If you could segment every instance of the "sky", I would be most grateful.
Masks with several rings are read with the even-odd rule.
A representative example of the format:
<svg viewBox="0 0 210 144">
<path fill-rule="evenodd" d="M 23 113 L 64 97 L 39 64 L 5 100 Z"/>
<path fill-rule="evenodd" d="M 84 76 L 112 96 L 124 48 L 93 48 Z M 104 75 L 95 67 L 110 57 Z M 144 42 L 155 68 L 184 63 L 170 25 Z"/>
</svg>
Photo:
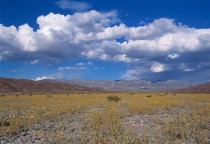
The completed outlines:
<svg viewBox="0 0 210 144">
<path fill-rule="evenodd" d="M 65 0 L 0 0 L 0 77 L 17 78 L 23 78 L 35 80 L 50 79 L 80 79 L 103 80 L 131 79 L 160 80 L 176 80 L 190 82 L 202 82 L 210 80 L 210 0 L 131 0 L 127 1 L 117 0 L 91 0 L 87 1 Z"/>
</svg>

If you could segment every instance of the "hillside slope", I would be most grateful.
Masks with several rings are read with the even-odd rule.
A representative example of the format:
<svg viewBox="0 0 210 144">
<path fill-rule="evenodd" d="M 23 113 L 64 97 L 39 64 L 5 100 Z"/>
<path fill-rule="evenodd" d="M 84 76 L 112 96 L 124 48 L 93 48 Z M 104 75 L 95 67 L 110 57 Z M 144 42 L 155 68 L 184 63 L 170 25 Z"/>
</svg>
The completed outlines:
<svg viewBox="0 0 210 144">
<path fill-rule="evenodd" d="M 24 79 L 3 78 L 2 78 L 0 78 L 0 93 L 17 93 L 21 92 L 30 93 L 36 93 L 47 92 L 54 93 L 79 92 L 98 92 L 102 91 L 100 89 L 90 88 L 70 84 L 66 84 L 57 82 L 53 82 L 37 81 L 30 80 Z"/>
<path fill-rule="evenodd" d="M 182 89 L 175 91 L 178 93 L 185 93 L 200 94 L 209 94 L 210 92 L 210 82 L 204 84 L 200 84 L 192 87 Z"/>
</svg>

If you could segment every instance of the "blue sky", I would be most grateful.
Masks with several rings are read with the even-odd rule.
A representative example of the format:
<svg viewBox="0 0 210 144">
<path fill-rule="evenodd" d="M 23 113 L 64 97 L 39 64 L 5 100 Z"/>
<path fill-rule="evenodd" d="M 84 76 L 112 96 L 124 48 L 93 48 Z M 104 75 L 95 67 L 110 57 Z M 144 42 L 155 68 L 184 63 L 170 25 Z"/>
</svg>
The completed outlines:
<svg viewBox="0 0 210 144">
<path fill-rule="evenodd" d="M 171 79 L 185 81 L 201 82 L 202 81 L 209 81 L 210 77 L 210 1 L 206 0 L 133 0 L 125 1 L 117 0 L 113 1 L 109 0 L 75 1 L 71 0 L 0 0 L 0 77 L 7 77 L 35 79 L 43 79 L 47 78 L 60 79 L 95 79 L 99 80 L 130 79 L 165 80 Z"/>
</svg>

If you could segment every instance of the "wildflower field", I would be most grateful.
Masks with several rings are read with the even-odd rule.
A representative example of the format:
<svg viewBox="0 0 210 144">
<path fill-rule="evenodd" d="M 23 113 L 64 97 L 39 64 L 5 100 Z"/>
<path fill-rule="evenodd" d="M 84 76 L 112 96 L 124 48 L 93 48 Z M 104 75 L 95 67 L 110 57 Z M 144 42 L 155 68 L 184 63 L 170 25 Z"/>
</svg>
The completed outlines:
<svg viewBox="0 0 210 144">
<path fill-rule="evenodd" d="M 206 94 L 176 94 L 154 93 L 106 93 L 97 94 L 97 93 L 90 94 L 22 94 L 0 95 L 0 143 L 79 143 L 105 143 L 114 143 L 118 144 L 127 143 L 200 143 L 206 144 L 210 143 L 210 95 Z"/>
</svg>

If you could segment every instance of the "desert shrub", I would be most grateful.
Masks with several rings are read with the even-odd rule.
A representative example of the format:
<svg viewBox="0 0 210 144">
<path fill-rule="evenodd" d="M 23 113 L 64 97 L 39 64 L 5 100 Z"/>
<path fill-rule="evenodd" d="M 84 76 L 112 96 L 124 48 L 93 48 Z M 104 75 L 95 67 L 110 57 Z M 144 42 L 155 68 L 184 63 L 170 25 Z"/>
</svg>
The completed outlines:
<svg viewBox="0 0 210 144">
<path fill-rule="evenodd" d="M 110 101 L 119 102 L 117 101 L 121 100 L 121 98 L 117 96 L 113 95 L 115 96 L 110 95 L 112 96 L 107 96 L 107 99 Z"/>
<path fill-rule="evenodd" d="M 151 98 L 152 96 L 153 95 L 148 95 L 145 97 Z"/>
<path fill-rule="evenodd" d="M 3 95 L 2 93 L 1 97 L 5 97 L 4 93 Z"/>
</svg>

